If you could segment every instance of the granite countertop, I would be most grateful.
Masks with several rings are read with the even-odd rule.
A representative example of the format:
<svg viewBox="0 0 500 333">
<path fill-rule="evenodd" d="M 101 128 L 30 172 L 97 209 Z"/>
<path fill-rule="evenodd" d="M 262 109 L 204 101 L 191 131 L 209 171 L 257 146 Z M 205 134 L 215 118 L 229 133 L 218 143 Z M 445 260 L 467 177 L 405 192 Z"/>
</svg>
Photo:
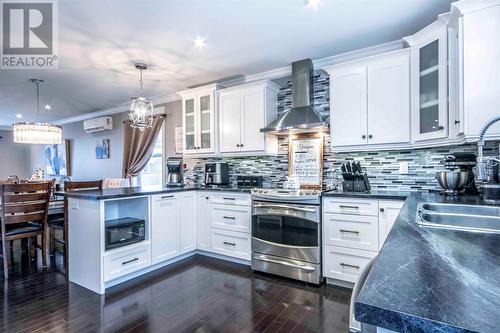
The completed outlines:
<svg viewBox="0 0 500 333">
<path fill-rule="evenodd" d="M 322 193 L 322 197 L 351 197 L 356 198 L 377 199 L 381 199 L 404 200 L 413 192 L 391 191 L 380 191 L 358 192 L 346 192 L 334 190 L 330 190 Z"/>
<path fill-rule="evenodd" d="M 241 193 L 250 193 L 250 188 L 240 188 L 228 186 L 211 187 L 199 186 L 170 187 L 154 186 L 148 186 L 146 187 L 137 187 L 117 188 L 98 190 L 88 190 L 65 192 L 58 192 L 58 194 L 64 193 L 65 197 L 94 200 L 100 200 L 121 198 L 138 196 L 160 194 L 191 191 L 230 192 Z"/>
<path fill-rule="evenodd" d="M 407 199 L 384 245 L 379 254 L 355 303 L 355 317 L 359 321 L 400 332 L 498 332 L 500 325 L 500 235 L 424 228 L 415 223 L 418 202 L 438 202 L 480 204 L 479 197 L 446 197 L 435 194 L 412 193 Z"/>
</svg>

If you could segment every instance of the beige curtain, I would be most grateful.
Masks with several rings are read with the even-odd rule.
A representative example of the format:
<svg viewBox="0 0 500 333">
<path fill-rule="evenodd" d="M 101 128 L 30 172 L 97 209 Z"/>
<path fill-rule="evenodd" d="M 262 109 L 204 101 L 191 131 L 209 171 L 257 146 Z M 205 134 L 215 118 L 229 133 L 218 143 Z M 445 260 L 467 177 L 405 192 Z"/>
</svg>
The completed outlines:
<svg viewBox="0 0 500 333">
<path fill-rule="evenodd" d="M 147 164 L 152 155 L 156 141 L 165 117 L 164 115 L 158 116 L 158 115 L 154 117 L 153 123 L 151 128 L 147 128 L 142 131 L 136 128 L 130 127 L 130 119 L 124 122 L 125 129 L 123 167 L 123 177 L 126 178 L 137 177 Z"/>
</svg>

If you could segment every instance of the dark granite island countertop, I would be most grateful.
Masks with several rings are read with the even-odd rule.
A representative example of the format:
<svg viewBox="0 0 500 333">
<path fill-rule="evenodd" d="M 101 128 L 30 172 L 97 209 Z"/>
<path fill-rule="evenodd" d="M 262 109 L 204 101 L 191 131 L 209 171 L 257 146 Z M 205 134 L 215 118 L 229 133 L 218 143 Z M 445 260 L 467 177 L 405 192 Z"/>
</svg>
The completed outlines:
<svg viewBox="0 0 500 333">
<path fill-rule="evenodd" d="M 59 194 L 64 194 L 66 197 L 91 200 L 101 200 L 121 198 L 149 195 L 160 194 L 174 193 L 178 192 L 193 191 L 227 192 L 242 193 L 250 193 L 250 188 L 240 188 L 227 186 L 213 187 L 190 186 L 176 187 L 148 186 L 146 187 L 138 187 L 116 188 L 97 190 L 88 190 L 65 192 L 59 192 Z"/>
<path fill-rule="evenodd" d="M 424 228 L 416 224 L 416 211 L 419 202 L 439 202 L 481 204 L 477 197 L 445 197 L 435 194 L 412 193 L 407 199 L 355 303 L 355 318 L 360 321 L 399 332 L 500 332 L 500 235 Z"/>
</svg>

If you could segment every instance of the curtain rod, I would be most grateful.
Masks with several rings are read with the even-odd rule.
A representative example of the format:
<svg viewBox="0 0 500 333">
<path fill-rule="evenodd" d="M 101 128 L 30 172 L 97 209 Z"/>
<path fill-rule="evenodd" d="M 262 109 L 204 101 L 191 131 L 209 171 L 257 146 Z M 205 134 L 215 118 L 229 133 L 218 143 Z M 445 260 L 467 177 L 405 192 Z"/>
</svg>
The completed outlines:
<svg viewBox="0 0 500 333">
<path fill-rule="evenodd" d="M 155 114 L 157 115 L 153 115 L 153 118 L 159 117 L 161 118 L 165 118 L 168 116 L 165 114 Z M 124 120 L 123 123 L 125 124 L 126 122 L 130 122 L 130 120 L 128 119 L 126 120 Z"/>
</svg>

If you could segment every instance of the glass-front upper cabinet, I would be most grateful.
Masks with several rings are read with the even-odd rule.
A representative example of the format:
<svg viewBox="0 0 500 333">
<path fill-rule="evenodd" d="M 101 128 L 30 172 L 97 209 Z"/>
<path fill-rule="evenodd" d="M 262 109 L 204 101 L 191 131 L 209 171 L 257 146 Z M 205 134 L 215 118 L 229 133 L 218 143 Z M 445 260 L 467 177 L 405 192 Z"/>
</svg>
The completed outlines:
<svg viewBox="0 0 500 333">
<path fill-rule="evenodd" d="M 216 84 L 192 89 L 179 92 L 183 99 L 183 123 L 184 141 L 183 145 L 184 149 L 183 153 L 188 155 L 201 154 L 206 154 L 215 153 L 215 95 L 218 87 Z"/>
<path fill-rule="evenodd" d="M 447 27 L 442 21 L 438 20 L 411 37 L 404 38 L 412 49 L 412 64 L 411 68 L 412 90 L 412 141 L 422 141 L 443 138 L 448 136 L 448 100 L 447 77 Z"/>
</svg>

